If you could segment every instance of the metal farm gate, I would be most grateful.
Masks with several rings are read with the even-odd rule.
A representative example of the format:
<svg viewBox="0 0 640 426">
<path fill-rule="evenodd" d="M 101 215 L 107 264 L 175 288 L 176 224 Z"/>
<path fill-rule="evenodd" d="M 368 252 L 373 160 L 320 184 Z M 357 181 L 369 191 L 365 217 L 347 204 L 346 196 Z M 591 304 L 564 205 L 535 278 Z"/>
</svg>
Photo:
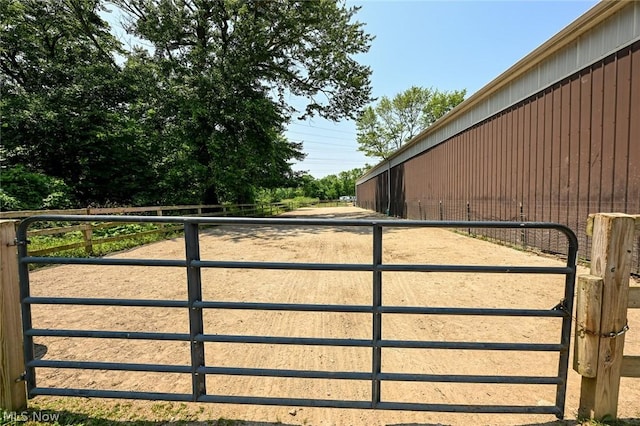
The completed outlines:
<svg viewBox="0 0 640 426">
<path fill-rule="evenodd" d="M 449 222 L 378 220 L 334 220 L 312 219 L 101 216 L 38 216 L 25 219 L 18 228 L 19 269 L 26 369 L 25 378 L 29 397 L 41 395 L 95 397 L 247 404 L 452 412 L 553 414 L 563 418 L 567 378 L 577 247 L 576 235 L 564 225 L 545 223 L 489 222 Z M 565 267 L 420 264 L 383 264 L 383 228 L 443 228 L 471 228 L 544 229 L 558 231 L 567 238 L 568 256 Z M 557 274 L 565 276 L 564 300 L 551 309 L 510 309 L 415 306 L 386 306 L 382 299 L 382 274 L 389 271 L 530 274 Z M 227 261 L 200 258 L 199 231 L 204 226 L 218 226 L 351 227 L 371 228 L 373 244 L 371 262 L 362 264 L 332 263 L 302 263 Z M 372 303 L 368 305 L 345 305 L 274 303 L 248 303 L 202 300 L 201 271 L 205 268 L 231 268 L 272 270 L 327 271 L 367 271 L 372 273 Z M 162 223 L 183 224 L 186 258 L 169 260 L 108 257 L 96 258 L 31 257 L 27 252 L 27 229 L 32 223 L 45 221 L 84 222 Z M 111 265 L 186 268 L 188 290 L 184 300 L 162 300 L 103 298 L 30 297 L 29 264 Z M 385 314 L 419 314 L 434 315 L 563 318 L 557 343 L 516 343 L 386 340 L 381 336 Z M 559 353 L 557 375 L 550 377 L 516 376 L 408 374 L 382 371 L 382 348 L 409 348 L 552 352 Z M 372 316 L 371 339 L 361 339 L 222 335 L 209 332 L 204 328 L 203 311 L 217 309 L 266 310 L 301 312 L 334 312 L 367 313 Z M 371 370 L 367 372 L 341 371 L 316 371 L 284 369 L 232 368 L 205 364 L 205 342 L 227 342 L 259 344 L 333 346 L 370 348 L 372 352 Z M 106 331 L 79 329 L 39 329 L 32 326 L 31 305 L 77 305 L 178 308 L 188 310 L 189 333 Z M 135 339 L 190 342 L 191 365 L 170 365 L 37 359 L 34 355 L 34 336 L 53 336 L 75 338 Z M 385 381 L 402 382 L 427 382 L 556 385 L 556 397 L 554 406 L 496 405 L 474 405 L 396 402 L 384 400 L 380 384 Z M 369 381 L 371 385 L 370 400 L 345 400 L 216 395 L 207 393 L 207 379 L 220 375 Z M 46 387 L 39 386 L 36 373 L 39 368 L 102 370 L 191 374 L 192 393 L 164 393 Z"/>
</svg>

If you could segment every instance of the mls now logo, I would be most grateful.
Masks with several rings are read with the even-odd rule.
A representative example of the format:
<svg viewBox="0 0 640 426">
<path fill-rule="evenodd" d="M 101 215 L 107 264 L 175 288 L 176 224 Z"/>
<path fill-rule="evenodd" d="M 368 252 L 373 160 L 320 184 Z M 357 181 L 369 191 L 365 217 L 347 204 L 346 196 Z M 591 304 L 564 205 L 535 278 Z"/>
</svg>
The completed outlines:
<svg viewBox="0 0 640 426">
<path fill-rule="evenodd" d="M 35 411 L 31 412 L 27 411 L 17 412 L 10 412 L 4 411 L 2 417 L 2 424 L 8 424 L 31 421 L 40 422 L 55 422 L 59 420 L 60 414 L 58 413 L 51 413 L 40 411 Z"/>
</svg>

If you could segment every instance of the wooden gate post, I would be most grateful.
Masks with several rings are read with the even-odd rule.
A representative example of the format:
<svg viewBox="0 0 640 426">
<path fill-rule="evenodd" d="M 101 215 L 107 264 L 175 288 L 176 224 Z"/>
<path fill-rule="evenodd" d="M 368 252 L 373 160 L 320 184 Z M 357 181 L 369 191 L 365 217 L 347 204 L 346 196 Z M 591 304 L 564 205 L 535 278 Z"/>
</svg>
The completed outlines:
<svg viewBox="0 0 640 426">
<path fill-rule="evenodd" d="M 15 226 L 18 221 L 8 220 L 0 220 L 0 410 L 13 411 L 20 411 L 26 407 L 26 392 L 25 383 L 21 377 L 25 370 L 24 362 L 19 289 L 17 255 Z"/>
<path fill-rule="evenodd" d="M 579 416 L 598 419 L 606 417 L 616 418 L 624 342 L 624 332 L 627 325 L 627 317 L 631 256 L 635 224 L 634 216 L 617 213 L 599 213 L 590 218 L 593 224 L 592 252 L 590 274 L 596 278 L 602 278 L 601 308 L 599 314 L 599 330 L 584 330 L 596 338 L 597 352 L 595 377 L 582 377 Z M 592 325 L 597 323 L 597 320 L 585 322 Z"/>
</svg>

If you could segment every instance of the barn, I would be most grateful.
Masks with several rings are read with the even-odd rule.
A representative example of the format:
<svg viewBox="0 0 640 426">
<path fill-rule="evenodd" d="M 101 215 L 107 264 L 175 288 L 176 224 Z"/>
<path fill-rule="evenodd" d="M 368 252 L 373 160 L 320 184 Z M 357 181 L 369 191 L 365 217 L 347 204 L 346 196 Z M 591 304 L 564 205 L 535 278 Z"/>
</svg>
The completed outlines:
<svg viewBox="0 0 640 426">
<path fill-rule="evenodd" d="M 566 224 L 578 234 L 581 257 L 588 258 L 590 247 L 585 231 L 588 214 L 598 212 L 640 213 L 640 2 L 602 1 L 402 147 L 388 160 L 373 167 L 357 181 L 357 202 L 360 207 L 404 218 L 430 220 L 487 220 L 546 221 Z M 559 238 L 539 232 L 511 235 L 479 230 L 487 236 L 553 253 L 566 252 Z M 640 274 L 639 241 L 635 245 L 632 271 Z"/>
</svg>

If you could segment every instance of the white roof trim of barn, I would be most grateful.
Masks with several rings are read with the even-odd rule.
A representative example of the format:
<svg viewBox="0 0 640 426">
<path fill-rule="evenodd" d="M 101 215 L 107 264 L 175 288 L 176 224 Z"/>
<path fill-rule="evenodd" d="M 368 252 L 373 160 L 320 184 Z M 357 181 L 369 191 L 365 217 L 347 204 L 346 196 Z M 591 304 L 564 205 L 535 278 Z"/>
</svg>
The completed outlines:
<svg viewBox="0 0 640 426">
<path fill-rule="evenodd" d="M 626 46 L 640 39 L 640 1 L 603 0 L 558 33 L 467 99 L 439 120 L 404 145 L 389 158 L 390 165 L 386 160 L 373 167 L 357 181 L 357 186 L 386 171 L 389 166 L 394 167 L 490 117 L 581 70 Z"/>
</svg>

